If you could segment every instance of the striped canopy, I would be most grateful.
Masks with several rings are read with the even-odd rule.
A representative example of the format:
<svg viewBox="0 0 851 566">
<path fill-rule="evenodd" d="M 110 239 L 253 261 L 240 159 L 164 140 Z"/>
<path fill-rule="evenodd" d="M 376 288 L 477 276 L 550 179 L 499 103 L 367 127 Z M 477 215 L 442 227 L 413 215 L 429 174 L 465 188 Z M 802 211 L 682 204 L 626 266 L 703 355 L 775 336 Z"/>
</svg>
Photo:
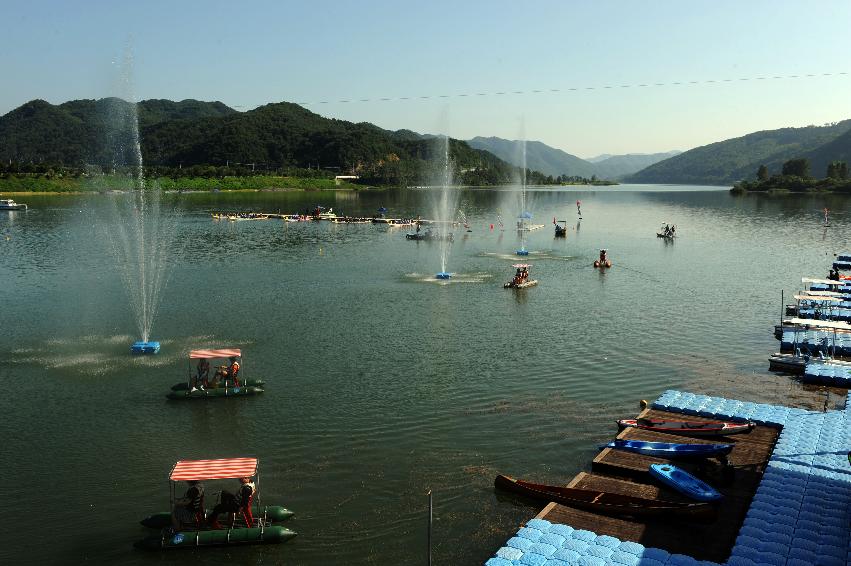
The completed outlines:
<svg viewBox="0 0 851 566">
<path fill-rule="evenodd" d="M 204 358 L 208 359 L 217 358 L 227 358 L 235 356 L 240 358 L 242 350 L 233 348 L 227 348 L 225 349 L 216 349 L 196 350 L 190 351 L 190 359 L 195 359 Z"/>
<path fill-rule="evenodd" d="M 235 458 L 231 459 L 195 460 L 182 460 L 177 462 L 171 471 L 170 479 L 174 481 L 229 479 L 255 476 L 257 470 L 258 460 L 254 458 Z"/>
</svg>

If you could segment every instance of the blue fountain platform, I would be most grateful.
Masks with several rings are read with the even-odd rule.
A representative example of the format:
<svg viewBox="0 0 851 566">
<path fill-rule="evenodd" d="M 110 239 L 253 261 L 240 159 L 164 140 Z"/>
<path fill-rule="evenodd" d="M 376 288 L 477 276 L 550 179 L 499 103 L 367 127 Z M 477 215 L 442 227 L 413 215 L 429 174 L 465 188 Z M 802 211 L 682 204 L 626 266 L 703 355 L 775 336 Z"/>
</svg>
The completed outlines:
<svg viewBox="0 0 851 566">
<path fill-rule="evenodd" d="M 451 277 L 451 273 L 447 272 L 439 272 L 434 276 L 438 279 L 450 279 Z"/>
<path fill-rule="evenodd" d="M 523 256 L 528 256 L 530 251 L 522 249 L 516 251 L 516 255 Z"/>
<path fill-rule="evenodd" d="M 159 353 L 160 349 L 160 341 L 138 341 L 133 343 L 131 347 L 131 354 L 138 355 L 151 354 L 155 354 Z"/>
<path fill-rule="evenodd" d="M 716 419 L 752 420 L 762 425 L 781 428 L 781 432 L 725 566 L 807 566 L 815 564 L 846 565 L 851 564 L 851 471 L 847 455 L 851 446 L 851 393 L 848 394 L 845 410 L 813 411 L 779 405 L 763 404 L 668 390 L 653 403 L 653 408 Z M 714 563 L 625 540 L 539 519 L 531 519 L 486 562 L 486 566 L 564 566 L 570 564 L 611 566 L 720 566 Z"/>
</svg>

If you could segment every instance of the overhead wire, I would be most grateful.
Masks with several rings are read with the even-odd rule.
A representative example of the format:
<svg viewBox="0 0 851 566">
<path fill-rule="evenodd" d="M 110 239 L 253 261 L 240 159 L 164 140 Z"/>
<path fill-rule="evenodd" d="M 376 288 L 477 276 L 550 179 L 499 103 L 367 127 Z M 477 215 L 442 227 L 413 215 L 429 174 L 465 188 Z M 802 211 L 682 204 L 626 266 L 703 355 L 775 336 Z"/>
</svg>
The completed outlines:
<svg viewBox="0 0 851 566">
<path fill-rule="evenodd" d="M 488 92 L 473 92 L 450 94 L 414 95 L 391 97 L 352 98 L 335 100 L 303 101 L 295 103 L 304 106 L 340 103 L 394 102 L 399 101 L 441 99 L 514 95 L 564 93 L 603 90 L 637 88 L 647 88 L 677 86 L 686 86 L 753 81 L 796 79 L 806 79 L 826 77 L 847 76 L 849 72 L 838 72 L 813 73 L 790 75 L 755 76 L 723 79 L 683 80 L 663 82 L 652 82 L 617 85 L 583 86 L 558 88 L 519 90 L 507 90 Z"/>
</svg>

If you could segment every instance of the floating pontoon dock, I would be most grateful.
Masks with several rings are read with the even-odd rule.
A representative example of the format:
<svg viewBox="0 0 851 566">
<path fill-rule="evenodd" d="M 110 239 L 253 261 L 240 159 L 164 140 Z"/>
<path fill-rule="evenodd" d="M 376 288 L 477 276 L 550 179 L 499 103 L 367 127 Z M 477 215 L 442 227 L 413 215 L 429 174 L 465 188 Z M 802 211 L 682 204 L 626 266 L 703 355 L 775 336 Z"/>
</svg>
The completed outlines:
<svg viewBox="0 0 851 566">
<path fill-rule="evenodd" d="M 729 459 L 735 467 L 735 483 L 726 487 L 716 485 L 727 497 L 721 505 L 719 519 L 708 526 L 697 523 L 647 523 L 619 519 L 550 504 L 523 527 L 485 563 L 489 566 L 588 564 L 608 565 L 705 566 L 724 562 L 730 566 L 830 564 L 847 564 L 849 553 L 849 523 L 851 503 L 851 471 L 847 456 L 851 439 L 849 410 L 823 412 L 739 401 L 669 390 L 653 403 L 652 416 L 666 413 L 697 415 L 705 418 L 753 420 L 760 425 L 749 435 L 718 437 L 720 441 L 737 443 Z M 594 465 L 623 470 L 624 479 L 582 473 L 569 484 L 575 487 L 602 487 L 653 496 L 663 491 L 649 482 L 634 483 L 637 461 L 630 465 L 619 455 L 617 461 L 601 453 Z"/>
</svg>

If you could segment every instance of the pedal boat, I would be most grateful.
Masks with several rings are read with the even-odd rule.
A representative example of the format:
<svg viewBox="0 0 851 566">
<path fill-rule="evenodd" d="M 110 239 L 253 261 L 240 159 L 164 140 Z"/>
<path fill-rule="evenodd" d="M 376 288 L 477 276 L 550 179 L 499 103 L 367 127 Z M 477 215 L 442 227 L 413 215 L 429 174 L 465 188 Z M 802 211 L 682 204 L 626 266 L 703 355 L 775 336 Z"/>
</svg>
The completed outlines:
<svg viewBox="0 0 851 566">
<path fill-rule="evenodd" d="M 297 536 L 296 532 L 274 523 L 283 521 L 293 516 L 293 512 L 280 506 L 261 506 L 260 501 L 259 460 L 255 458 L 232 458 L 208 460 L 181 460 L 175 464 L 169 476 L 170 504 L 173 511 L 178 498 L 176 483 L 183 481 L 208 481 L 248 477 L 254 479 L 255 489 L 249 504 L 251 511 L 235 515 L 226 527 L 215 529 L 207 528 L 207 513 L 194 525 L 174 533 L 170 528 L 171 512 L 158 512 L 140 521 L 143 526 L 154 529 L 163 529 L 157 534 L 151 535 L 134 544 L 137 548 L 149 550 L 160 550 L 214 546 L 226 546 L 283 543 Z"/>
</svg>

